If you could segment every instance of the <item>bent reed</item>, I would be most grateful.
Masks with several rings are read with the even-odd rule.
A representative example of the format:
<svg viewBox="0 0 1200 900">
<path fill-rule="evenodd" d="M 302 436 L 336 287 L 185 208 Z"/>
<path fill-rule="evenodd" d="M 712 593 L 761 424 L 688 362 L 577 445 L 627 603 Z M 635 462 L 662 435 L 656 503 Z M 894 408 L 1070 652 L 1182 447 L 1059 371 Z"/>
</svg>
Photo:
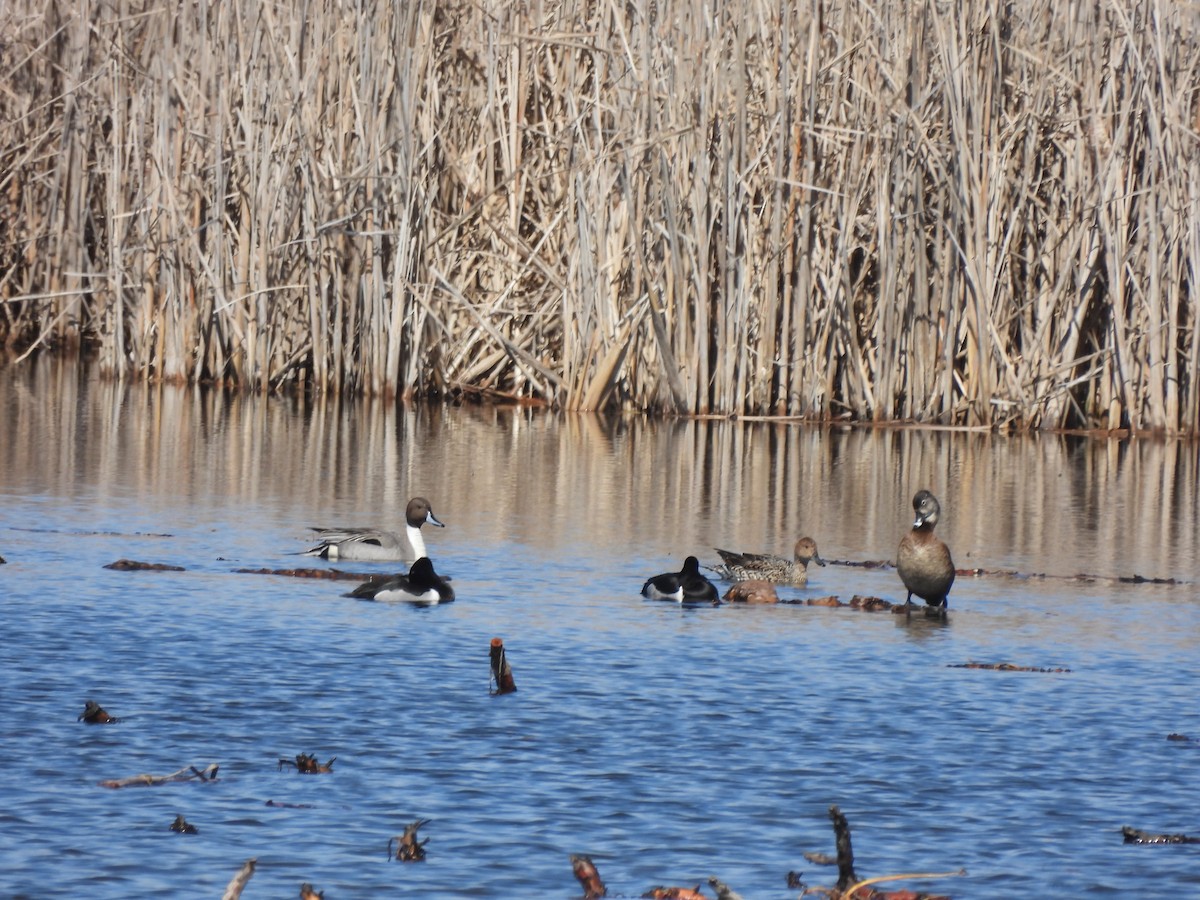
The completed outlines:
<svg viewBox="0 0 1200 900">
<path fill-rule="evenodd" d="M 0 334 L 12 354 L 85 346 L 110 376 L 403 397 L 442 393 L 520 398 L 572 409 L 610 408 L 1014 428 L 1094 428 L 1200 433 L 1200 91 L 1200 7 L 1157 0 L 879 3 L 646 2 L 470 3 L 463 0 L 155 3 L 132 0 L 8 0 L 0 17 Z"/>
</svg>

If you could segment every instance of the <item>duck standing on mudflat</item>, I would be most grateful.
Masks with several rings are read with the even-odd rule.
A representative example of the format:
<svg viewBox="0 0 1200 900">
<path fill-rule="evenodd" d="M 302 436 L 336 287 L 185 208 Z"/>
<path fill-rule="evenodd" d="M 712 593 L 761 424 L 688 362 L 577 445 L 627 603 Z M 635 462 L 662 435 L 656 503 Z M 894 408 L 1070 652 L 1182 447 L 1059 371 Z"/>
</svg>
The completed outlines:
<svg viewBox="0 0 1200 900">
<path fill-rule="evenodd" d="M 682 569 L 678 572 L 656 575 L 645 582 L 641 592 L 646 599 L 669 600 L 684 604 L 703 604 L 718 605 L 720 601 L 717 589 L 700 571 L 699 562 L 695 556 L 688 556 L 685 561 Z"/>
<path fill-rule="evenodd" d="M 940 514 L 940 505 L 935 496 L 927 490 L 921 490 L 914 496 L 913 503 L 916 517 L 911 531 L 902 538 L 897 552 L 897 571 L 908 593 L 905 604 L 910 604 L 914 593 L 932 607 L 945 609 L 948 604 L 948 595 L 955 578 L 955 568 L 947 545 L 933 534 Z"/>
<path fill-rule="evenodd" d="M 422 497 L 414 497 L 408 503 L 406 509 L 406 528 L 401 534 L 372 528 L 354 528 L 338 529 L 314 528 L 322 540 L 317 546 L 305 551 L 305 555 L 316 556 L 330 560 L 385 561 L 400 561 L 411 563 L 427 555 L 421 529 L 426 522 L 440 528 L 445 526 L 434 515 L 429 501 Z"/>
<path fill-rule="evenodd" d="M 718 548 L 716 550 L 725 564 L 714 569 L 719 577 L 733 581 L 759 580 L 802 587 L 806 585 L 808 577 L 807 565 L 812 562 L 825 567 L 825 562 L 819 555 L 815 541 L 810 537 L 802 537 L 795 543 L 793 559 L 789 560 L 783 556 L 751 553 L 739 553 Z"/>
<path fill-rule="evenodd" d="M 411 567 L 408 575 L 399 575 L 386 580 L 374 580 L 366 582 L 344 596 L 382 602 L 407 602 L 423 605 L 432 605 L 454 601 L 454 592 L 447 580 L 437 575 L 430 560 L 426 557 L 421 557 Z"/>
</svg>

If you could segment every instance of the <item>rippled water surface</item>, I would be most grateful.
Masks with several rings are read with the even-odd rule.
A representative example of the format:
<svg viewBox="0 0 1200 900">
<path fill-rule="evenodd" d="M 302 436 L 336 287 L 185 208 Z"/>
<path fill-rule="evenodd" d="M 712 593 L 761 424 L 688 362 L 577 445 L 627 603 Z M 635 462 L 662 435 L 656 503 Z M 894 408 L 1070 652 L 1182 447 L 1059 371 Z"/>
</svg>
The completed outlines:
<svg viewBox="0 0 1200 900">
<path fill-rule="evenodd" d="M 964 877 L 906 884 L 962 897 L 1200 896 L 1200 847 L 1124 846 L 1120 827 L 1199 834 L 1200 743 L 1166 740 L 1172 732 L 1199 738 L 1196 445 L 897 431 L 826 430 L 760 423 L 607 420 L 507 410 L 320 405 L 100 384 L 72 369 L 43 365 L 29 373 L 0 372 L 0 524 L 4 778 L 0 780 L 0 864 L 8 897 L 216 897 L 247 857 L 259 860 L 245 899 L 294 897 L 305 880 L 334 898 L 580 896 L 567 856 L 590 854 L 613 894 L 636 896 L 654 885 L 695 885 L 716 874 L 749 899 L 794 897 L 789 869 L 814 886 L 833 886 L 837 871 L 806 862 L 805 851 L 834 852 L 827 807 L 837 803 L 849 818 L 860 876 L 967 869 Z M 781 552 L 809 532 L 829 561 L 888 561 L 911 520 L 911 494 L 928 486 L 944 504 L 940 529 L 961 568 L 1017 570 L 1033 577 L 959 575 L 948 623 L 801 605 L 683 610 L 638 596 L 643 579 L 720 546 Z M 236 572 L 329 564 L 301 556 L 311 525 L 398 523 L 406 498 L 425 494 L 447 527 L 426 535 L 436 568 L 453 577 L 459 602 L 429 610 L 344 598 L 353 583 Z M 830 564 L 784 600 L 863 594 L 904 600 L 894 570 Z M 218 781 L 108 790 L 101 780 L 220 764 Z M 429 818 L 425 864 L 388 862 L 386 843 L 414 818 Z M 519 692 L 489 697 L 488 642 L 503 637 Z M 332 775 L 302 776 L 278 763 L 301 752 L 336 760 Z M 120 572 L 103 567 L 120 558 L 182 566 L 179 572 Z M 90 698 L 123 720 L 91 728 L 75 721 Z M 974 660 L 1071 671 L 1003 672 L 951 667 Z M 193 837 L 167 830 L 178 813 L 200 829 Z M 394 571 L 397 564 L 340 563 L 351 571 Z"/>
</svg>

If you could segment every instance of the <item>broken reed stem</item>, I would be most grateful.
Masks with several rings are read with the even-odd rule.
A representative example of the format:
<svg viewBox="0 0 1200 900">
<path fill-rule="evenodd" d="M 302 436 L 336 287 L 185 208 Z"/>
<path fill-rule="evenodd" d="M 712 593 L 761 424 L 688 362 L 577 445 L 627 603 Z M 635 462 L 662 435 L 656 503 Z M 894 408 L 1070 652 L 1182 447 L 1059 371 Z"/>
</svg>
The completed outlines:
<svg viewBox="0 0 1200 900">
<path fill-rule="evenodd" d="M 705 12 L 686 2 L 486 8 L 460 0 L 424 4 L 305 2 L 146 6 L 134 0 L 12 0 L 0 16 L 0 255 L 0 339 L 16 354 L 39 348 L 95 347 L 105 375 L 226 384 L 257 391 L 296 389 L 389 397 L 452 393 L 540 402 L 573 409 L 613 408 L 995 427 L 1200 431 L 1200 322 L 1194 273 L 1200 270 L 1200 7 L 1132 0 L 1085 6 L 1039 2 L 863 5 L 840 0 L 799 7 L 746 0 Z"/>
</svg>

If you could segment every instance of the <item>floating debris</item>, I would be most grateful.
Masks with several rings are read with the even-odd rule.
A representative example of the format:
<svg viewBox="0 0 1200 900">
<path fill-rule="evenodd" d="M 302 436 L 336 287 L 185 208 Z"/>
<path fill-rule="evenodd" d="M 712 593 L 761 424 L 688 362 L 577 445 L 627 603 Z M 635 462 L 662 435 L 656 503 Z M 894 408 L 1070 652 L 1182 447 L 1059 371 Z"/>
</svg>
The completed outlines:
<svg viewBox="0 0 1200 900">
<path fill-rule="evenodd" d="M 709 877 L 708 882 L 717 894 L 717 900 L 743 900 L 741 895 L 732 890 L 729 886 L 715 877 Z"/>
<path fill-rule="evenodd" d="M 838 868 L 838 881 L 835 889 L 816 888 L 812 889 L 804 888 L 806 893 L 822 893 L 834 900 L 949 900 L 947 896 L 918 893 L 906 890 L 896 891 L 862 890 L 875 884 L 891 881 L 950 877 L 965 875 L 965 870 L 961 869 L 954 872 L 934 873 L 911 873 L 883 876 L 861 880 L 855 871 L 850 829 L 847 819 L 836 805 L 830 805 L 829 814 L 834 831 L 837 854 L 835 859 L 822 854 L 806 853 L 804 858 L 819 864 L 836 864 Z M 793 887 L 793 881 L 799 884 L 799 874 L 788 872 L 788 886 Z"/>
<path fill-rule="evenodd" d="M 292 766 L 299 772 L 303 774 L 316 774 L 331 773 L 333 764 L 337 757 L 330 758 L 326 763 L 321 764 L 315 756 L 301 753 L 296 755 L 294 759 L 279 758 L 279 767 L 280 771 L 286 764 Z"/>
<path fill-rule="evenodd" d="M 328 580 L 352 580 L 361 582 L 388 576 L 381 576 L 377 573 L 358 573 L 346 572 L 335 569 L 305 568 L 276 569 L 264 568 L 239 568 L 232 571 L 236 574 L 255 574 Z"/>
<path fill-rule="evenodd" d="M 427 856 L 423 846 L 428 842 L 428 838 L 422 841 L 417 841 L 417 833 L 420 828 L 429 823 L 430 820 L 419 819 L 406 826 L 403 834 L 389 839 L 388 846 L 388 859 L 392 859 L 392 852 L 391 848 L 393 841 L 397 844 L 395 855 L 396 861 L 424 861 Z"/>
<path fill-rule="evenodd" d="M 584 890 L 584 900 L 593 900 L 607 896 L 607 890 L 595 866 L 590 857 L 582 855 L 571 855 L 570 859 L 574 874 Z"/>
<path fill-rule="evenodd" d="M 879 597 L 874 596 L 854 595 L 849 604 L 851 608 L 866 612 L 877 612 L 884 611 L 893 612 L 897 610 L 903 610 L 904 604 L 896 604 Z"/>
<path fill-rule="evenodd" d="M 93 700 L 86 700 L 84 711 L 77 717 L 77 721 L 82 721 L 88 724 L 111 724 L 120 721 L 117 717 L 112 716 Z"/>
<path fill-rule="evenodd" d="M 1059 575 L 1044 573 L 1029 573 L 1008 569 L 973 567 L 973 568 L 955 568 L 956 576 L 975 577 L 999 577 L 1021 579 L 1063 580 L 1087 583 L 1096 582 L 1107 582 L 1132 585 L 1184 585 L 1192 583 L 1172 577 L 1146 576 L 1135 574 L 1127 576 L 1108 576 L 1090 573 L 1077 573 L 1066 575 Z M 828 565 L 869 569 L 880 569 L 895 568 L 895 563 L 889 560 L 827 560 Z"/>
<path fill-rule="evenodd" d="M 151 563 L 125 559 L 119 559 L 102 567 L 104 568 L 119 571 L 186 571 L 184 567 L 158 563 Z"/>
<path fill-rule="evenodd" d="M 705 896 L 700 892 L 700 886 L 696 884 L 696 888 L 672 887 L 657 886 L 651 888 L 640 896 L 645 900 L 706 900 Z"/>
<path fill-rule="evenodd" d="M 497 637 L 491 640 L 489 653 L 490 661 L 491 682 L 495 685 L 491 692 L 494 695 L 508 694 L 517 690 L 511 668 L 507 661 L 505 649 L 501 638 Z"/>
<path fill-rule="evenodd" d="M 808 606 L 834 608 L 843 607 L 847 605 L 836 596 L 828 596 L 819 598 L 812 598 L 804 600 L 803 604 Z"/>
<path fill-rule="evenodd" d="M 1200 837 L 1191 836 L 1184 834 L 1161 834 L 1145 832 L 1125 825 L 1122 829 L 1124 843 L 1137 844 L 1200 844 Z"/>
<path fill-rule="evenodd" d="M 183 815 L 177 815 L 172 823 L 169 827 L 170 831 L 183 834 L 198 834 L 198 828 L 187 821 Z"/>
<path fill-rule="evenodd" d="M 313 804 L 304 804 L 292 803 L 280 801 L 276 801 L 271 799 L 266 800 L 264 805 L 270 807 L 294 809 L 309 809 L 313 808 Z"/>
<path fill-rule="evenodd" d="M 256 858 L 250 858 L 243 865 L 226 887 L 222 900 L 239 900 L 246 885 L 254 873 L 257 862 Z"/>
<path fill-rule="evenodd" d="M 728 602 L 754 604 L 775 604 L 779 602 L 779 597 L 773 584 L 769 581 L 758 579 L 747 579 L 733 584 L 724 594 L 723 599 Z"/>
<path fill-rule="evenodd" d="M 107 780 L 99 782 L 100 786 L 117 789 L 132 786 L 155 786 L 168 783 L 196 780 L 211 782 L 217 780 L 218 764 L 211 764 L 203 769 L 198 769 L 194 767 L 186 767 L 168 775 L 158 776 L 142 774 L 120 779 Z"/>
<path fill-rule="evenodd" d="M 959 664 L 948 664 L 947 668 L 973 669 L 999 671 L 1045 673 L 1071 673 L 1070 669 L 1065 667 L 1051 668 L 1028 666 L 1002 662 L 998 663 L 971 662 Z"/>
</svg>

